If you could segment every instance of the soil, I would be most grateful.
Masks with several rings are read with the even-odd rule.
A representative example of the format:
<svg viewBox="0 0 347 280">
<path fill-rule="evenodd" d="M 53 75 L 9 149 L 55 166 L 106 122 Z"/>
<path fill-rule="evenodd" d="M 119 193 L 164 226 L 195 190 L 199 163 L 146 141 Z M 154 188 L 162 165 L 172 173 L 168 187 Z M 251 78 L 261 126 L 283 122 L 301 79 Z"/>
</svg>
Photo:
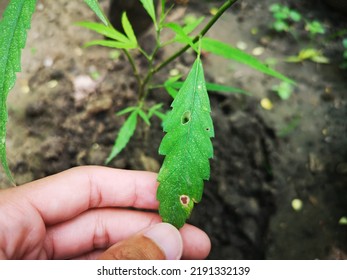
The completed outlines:
<svg viewBox="0 0 347 280">
<path fill-rule="evenodd" d="M 275 69 L 297 81 L 291 97 L 284 102 L 270 89 L 279 81 L 239 64 L 210 55 L 204 55 L 204 65 L 207 80 L 242 88 L 251 93 L 251 97 L 242 95 L 210 92 L 211 104 L 216 136 L 213 140 L 215 155 L 211 163 L 211 178 L 205 185 L 205 193 L 202 200 L 195 208 L 189 222 L 205 230 L 213 241 L 210 259 L 337 259 L 346 258 L 347 246 L 347 226 L 338 223 L 340 218 L 347 215 L 347 176 L 346 71 L 338 67 L 342 62 L 342 40 L 338 33 L 345 32 L 347 26 L 346 15 L 340 14 L 321 1 L 277 1 L 291 6 L 310 19 L 316 19 L 324 23 L 328 33 L 310 42 L 302 26 L 298 26 L 296 38 L 288 34 L 279 34 L 272 31 L 270 25 L 272 18 L 268 8 L 275 0 L 244 0 L 233 6 L 209 32 L 208 36 L 234 45 L 243 46 L 246 52 L 258 51 L 261 61 L 278 60 Z M 102 165 L 125 118 L 115 116 L 115 112 L 136 103 L 136 82 L 123 54 L 117 59 L 111 59 L 109 49 L 95 47 L 83 50 L 82 45 L 97 35 L 72 24 L 79 21 L 96 20 L 92 12 L 78 1 L 59 0 L 55 1 L 39 1 L 22 59 L 23 66 L 15 87 L 9 95 L 8 156 L 11 168 L 19 185 L 79 165 L 95 164 Z M 163 158 L 156 154 L 163 134 L 159 120 L 153 120 L 151 127 L 136 134 L 127 147 L 109 166 L 120 168 L 158 171 Z M 172 13 L 180 22 L 186 14 L 210 17 L 210 8 L 219 6 L 223 1 L 192 1 L 186 6 L 177 6 Z M 318 64 L 307 60 L 300 63 L 285 63 L 286 57 L 297 54 L 301 49 L 311 45 L 321 50 L 330 60 L 330 64 Z M 191 53 L 187 53 L 164 70 L 157 78 L 158 83 L 164 80 L 170 69 L 176 69 L 185 75 L 195 57 Z M 160 90 L 154 90 L 149 97 L 150 105 L 161 101 L 168 110 L 171 98 Z M 142 44 L 151 47 L 153 29 L 142 35 Z M 272 110 L 265 110 L 260 103 L 263 98 L 271 99 L 273 106 Z M 300 199 L 304 206 L 296 212 L 291 205 L 294 199 Z M 9 184 L 1 172 L 0 183 L 3 188 Z M 161 53 L 159 59 L 168 56 L 173 48 Z M 101 1 L 104 8 L 108 9 L 109 1 Z M 137 56 L 137 62 L 142 63 L 141 58 Z"/>
</svg>

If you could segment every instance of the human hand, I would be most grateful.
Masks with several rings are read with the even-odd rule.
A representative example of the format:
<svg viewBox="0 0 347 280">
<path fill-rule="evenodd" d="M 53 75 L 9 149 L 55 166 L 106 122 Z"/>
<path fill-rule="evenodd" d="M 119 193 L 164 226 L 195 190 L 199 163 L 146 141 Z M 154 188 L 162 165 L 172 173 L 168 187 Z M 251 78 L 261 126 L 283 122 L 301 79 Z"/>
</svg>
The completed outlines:
<svg viewBox="0 0 347 280">
<path fill-rule="evenodd" d="M 0 259 L 150 259 L 204 259 L 210 251 L 210 240 L 204 232 L 193 226 L 187 224 L 178 232 L 172 225 L 160 223 L 161 220 L 157 213 L 147 211 L 157 209 L 156 192 L 157 187 L 156 174 L 147 172 L 122 170 L 103 167 L 91 166 L 87 167 L 79 167 L 17 187 L 0 191 Z M 105 252 L 113 243 L 114 245 Z"/>
</svg>

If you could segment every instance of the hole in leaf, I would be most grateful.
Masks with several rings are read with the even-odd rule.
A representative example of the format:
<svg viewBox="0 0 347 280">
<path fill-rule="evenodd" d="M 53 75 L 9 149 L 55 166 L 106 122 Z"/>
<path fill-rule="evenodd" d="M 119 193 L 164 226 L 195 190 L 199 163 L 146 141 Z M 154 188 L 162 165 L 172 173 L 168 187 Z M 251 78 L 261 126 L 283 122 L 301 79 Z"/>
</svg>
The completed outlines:
<svg viewBox="0 0 347 280">
<path fill-rule="evenodd" d="M 188 205 L 190 201 L 190 200 L 189 196 L 185 195 L 181 195 L 180 197 L 180 201 L 183 206 L 188 206 Z"/>
<path fill-rule="evenodd" d="M 208 127 L 205 128 L 206 131 L 210 131 L 210 128 Z"/>
<path fill-rule="evenodd" d="M 191 119 L 191 115 L 190 111 L 185 111 L 187 112 L 184 112 L 181 118 L 181 122 L 183 126 L 184 125 L 188 123 L 189 123 L 189 122 Z"/>
</svg>

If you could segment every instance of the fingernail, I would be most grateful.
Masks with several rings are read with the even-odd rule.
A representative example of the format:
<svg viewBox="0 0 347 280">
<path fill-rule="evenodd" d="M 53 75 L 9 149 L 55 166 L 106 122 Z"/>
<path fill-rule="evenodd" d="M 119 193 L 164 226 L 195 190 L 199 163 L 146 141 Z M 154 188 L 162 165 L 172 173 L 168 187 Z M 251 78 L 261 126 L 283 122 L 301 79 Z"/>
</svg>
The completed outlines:
<svg viewBox="0 0 347 280">
<path fill-rule="evenodd" d="M 180 259 L 182 255 L 183 245 L 182 239 L 180 233 L 175 227 L 170 224 L 166 223 L 158 223 L 153 226 L 147 230 L 143 235 L 149 238 L 156 243 L 158 247 L 162 250 L 165 255 L 167 260 L 176 260 Z"/>
</svg>

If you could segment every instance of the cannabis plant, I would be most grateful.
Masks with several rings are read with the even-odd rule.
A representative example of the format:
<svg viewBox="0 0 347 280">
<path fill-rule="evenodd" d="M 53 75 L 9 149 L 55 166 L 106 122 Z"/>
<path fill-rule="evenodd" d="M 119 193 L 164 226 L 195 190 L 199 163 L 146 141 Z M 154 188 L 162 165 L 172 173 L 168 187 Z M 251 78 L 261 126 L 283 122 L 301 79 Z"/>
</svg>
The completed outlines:
<svg viewBox="0 0 347 280">
<path fill-rule="evenodd" d="M 245 93 L 244 91 L 230 86 L 220 85 L 205 82 L 201 54 L 202 50 L 245 64 L 257 70 L 290 83 L 293 81 L 265 65 L 253 57 L 231 46 L 211 38 L 203 38 L 207 32 L 226 10 L 232 6 L 237 0 L 229 0 L 224 3 L 195 37 L 191 35 L 201 25 L 203 18 L 181 25 L 175 22 L 168 22 L 167 17 L 173 7 L 168 7 L 165 0 L 160 0 L 160 10 L 159 14 L 152 0 L 139 0 L 153 22 L 156 41 L 155 47 L 149 52 L 140 46 L 139 41 L 135 34 L 131 23 L 126 13 L 122 14 L 121 21 L 123 30 L 116 30 L 109 21 L 100 7 L 97 0 L 84 0 L 97 16 L 100 22 L 80 22 L 78 25 L 101 34 L 102 38 L 86 43 L 86 47 L 97 46 L 119 49 L 123 51 L 129 62 L 137 81 L 138 101 L 130 107 L 122 109 L 117 115 L 128 115 L 116 138 L 114 146 L 106 161 L 107 164 L 120 153 L 130 140 L 135 131 L 140 118 L 149 125 L 153 116 L 159 117 L 163 122 L 163 128 L 166 133 L 159 148 L 159 154 L 164 155 L 165 159 L 158 175 L 159 185 L 157 195 L 160 204 L 159 211 L 163 221 L 171 223 L 178 228 L 182 227 L 192 211 L 194 204 L 200 201 L 202 196 L 204 181 L 209 179 L 210 175 L 209 159 L 213 157 L 213 150 L 211 139 L 214 134 L 208 90 Z M 0 28 L 3 34 L 0 40 L 0 94 L 1 98 L 0 107 L 1 120 L 0 127 L 0 155 L 2 164 L 7 175 L 12 180 L 6 158 L 6 128 L 7 116 L 6 101 L 8 93 L 15 81 L 15 73 L 20 70 L 20 53 L 25 44 L 26 34 L 35 5 L 36 0 L 12 0 L 6 10 L 0 23 Z M 196 58 L 186 79 L 182 82 L 177 78 L 170 78 L 162 85 L 155 85 L 153 77 L 167 65 L 188 50 L 192 49 L 196 54 Z M 146 102 L 151 89 L 154 90 L 160 86 L 165 87 L 174 100 L 171 105 L 172 109 L 167 113 L 163 112 L 160 104 L 149 107 Z M 184 45 L 172 55 L 161 61 L 157 62 L 155 58 L 159 50 L 175 42 Z M 140 53 L 148 62 L 148 68 L 140 71 L 139 67 L 135 58 Z M 171 29 L 175 35 L 168 41 L 163 43 L 161 34 L 164 29 Z"/>
</svg>

